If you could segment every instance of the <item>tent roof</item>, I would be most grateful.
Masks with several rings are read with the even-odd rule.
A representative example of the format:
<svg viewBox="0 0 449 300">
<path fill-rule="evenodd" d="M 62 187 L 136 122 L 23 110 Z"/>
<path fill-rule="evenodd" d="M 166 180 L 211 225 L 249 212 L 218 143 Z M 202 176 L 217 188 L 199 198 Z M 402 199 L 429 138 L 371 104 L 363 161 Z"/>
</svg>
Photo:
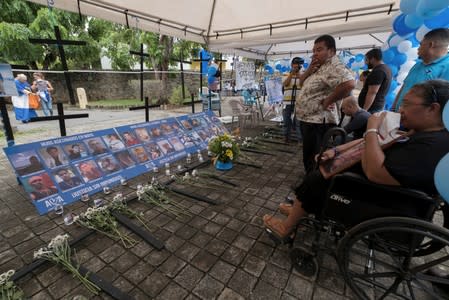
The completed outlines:
<svg viewBox="0 0 449 300">
<path fill-rule="evenodd" d="M 177 0 L 162 1 L 158 0 L 54 0 L 54 7 L 123 24 L 143 30 L 162 33 L 184 39 L 207 44 L 210 50 L 239 54 L 244 56 L 263 59 L 278 52 L 296 51 L 294 42 L 312 40 L 321 34 L 329 34 L 340 37 L 391 31 L 391 13 L 398 10 L 400 0 L 368 0 L 348 1 L 322 0 L 318 1 L 290 0 L 197 0 L 193 1 Z M 280 45 L 285 43 L 290 46 L 282 46 L 280 51 L 271 50 L 274 45 Z M 47 0 L 29 0 L 40 4 L 47 5 Z M 343 45 L 340 47 L 349 48 Z"/>
</svg>

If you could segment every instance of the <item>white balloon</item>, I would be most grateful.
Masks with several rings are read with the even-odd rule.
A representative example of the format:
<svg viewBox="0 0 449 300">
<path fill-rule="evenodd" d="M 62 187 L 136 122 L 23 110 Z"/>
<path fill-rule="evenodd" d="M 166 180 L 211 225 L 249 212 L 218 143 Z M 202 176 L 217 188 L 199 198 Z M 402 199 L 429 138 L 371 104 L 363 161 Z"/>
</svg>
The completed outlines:
<svg viewBox="0 0 449 300">
<path fill-rule="evenodd" d="M 401 71 L 403 72 L 398 72 L 398 74 L 396 78 L 396 79 L 399 83 L 403 83 L 403 82 L 406 77 L 408 73 L 409 72 L 405 72 Z"/>
<path fill-rule="evenodd" d="M 417 59 L 418 57 L 418 52 L 417 54 L 418 48 L 418 47 L 414 48 L 410 48 L 406 53 L 408 60 L 413 61 Z"/>
<path fill-rule="evenodd" d="M 390 39 L 389 43 L 390 47 L 394 47 L 399 45 L 399 43 L 400 43 L 404 40 L 402 36 L 397 35 L 395 36 L 394 37 Z"/>
<path fill-rule="evenodd" d="M 421 26 L 420 26 L 418 30 L 416 32 L 416 36 L 417 40 L 421 42 L 425 34 L 429 32 L 430 31 L 432 30 L 430 29 L 424 25 L 423 25 Z"/>
<path fill-rule="evenodd" d="M 397 47 L 398 51 L 398 52 L 402 53 L 406 53 L 410 48 L 411 50 L 412 44 L 412 42 L 408 40 L 403 40 L 405 41 L 400 42 Z"/>
<path fill-rule="evenodd" d="M 403 84 L 398 84 L 398 85 L 394 91 L 392 92 L 397 95 L 399 92 L 401 88 L 401 85 Z"/>
</svg>

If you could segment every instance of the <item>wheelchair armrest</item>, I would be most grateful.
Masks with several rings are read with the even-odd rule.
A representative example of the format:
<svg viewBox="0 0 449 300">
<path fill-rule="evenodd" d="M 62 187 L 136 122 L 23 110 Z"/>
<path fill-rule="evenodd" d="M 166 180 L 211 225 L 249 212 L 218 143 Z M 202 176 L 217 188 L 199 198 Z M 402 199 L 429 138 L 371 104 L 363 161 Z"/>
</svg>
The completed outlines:
<svg viewBox="0 0 449 300">
<path fill-rule="evenodd" d="M 323 215 L 328 218 L 343 224 L 346 227 L 351 227 L 367 220 L 379 217 L 394 216 L 401 216 L 429 220 L 432 218 L 434 212 L 438 205 L 438 200 L 421 191 L 395 186 L 378 184 L 371 182 L 365 177 L 361 175 L 347 172 L 333 177 L 327 194 L 327 198 Z"/>
</svg>

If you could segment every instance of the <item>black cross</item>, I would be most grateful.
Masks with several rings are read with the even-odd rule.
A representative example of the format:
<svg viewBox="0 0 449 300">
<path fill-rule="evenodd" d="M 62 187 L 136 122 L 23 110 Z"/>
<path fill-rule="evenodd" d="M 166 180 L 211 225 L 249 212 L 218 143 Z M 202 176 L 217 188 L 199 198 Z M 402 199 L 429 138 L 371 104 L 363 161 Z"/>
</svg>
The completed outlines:
<svg viewBox="0 0 449 300">
<path fill-rule="evenodd" d="M 142 102 L 144 100 L 143 91 L 143 75 L 144 61 L 144 57 L 149 57 L 149 55 L 148 53 L 144 53 L 143 48 L 143 43 L 141 43 L 140 46 L 140 52 L 134 51 L 130 51 L 130 54 L 140 56 L 140 98 Z"/>
<path fill-rule="evenodd" d="M 75 45 L 77 46 L 86 45 L 86 41 L 82 41 L 62 40 L 61 37 L 60 30 L 58 26 L 54 27 L 56 40 L 50 39 L 45 39 L 29 38 L 29 42 L 37 44 L 56 44 L 58 47 L 60 57 L 64 72 L 64 74 L 68 91 L 69 92 L 70 102 L 73 105 L 75 105 L 75 99 L 73 89 L 71 84 L 70 75 L 68 72 L 68 68 L 65 54 L 64 50 L 63 45 Z"/>
<path fill-rule="evenodd" d="M 182 52 L 179 59 L 172 58 L 171 60 L 180 63 L 181 75 L 182 94 L 182 98 L 185 99 L 185 91 L 184 74 L 183 63 L 190 64 L 192 63 L 189 61 L 184 61 L 183 59 Z"/>
</svg>

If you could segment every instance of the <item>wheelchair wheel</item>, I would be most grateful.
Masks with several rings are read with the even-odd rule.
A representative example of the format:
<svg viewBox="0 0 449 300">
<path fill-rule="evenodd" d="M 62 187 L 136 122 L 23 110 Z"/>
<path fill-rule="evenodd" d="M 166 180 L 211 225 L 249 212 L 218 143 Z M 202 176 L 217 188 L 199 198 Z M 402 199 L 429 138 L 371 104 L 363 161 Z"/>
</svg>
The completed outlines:
<svg viewBox="0 0 449 300">
<path fill-rule="evenodd" d="M 449 279 L 429 274 L 429 269 L 438 265 L 447 263 L 449 259 L 449 230 L 431 223 L 415 219 L 399 217 L 386 217 L 370 220 L 362 223 L 350 229 L 340 242 L 337 249 L 337 257 L 340 268 L 346 282 L 358 298 L 363 299 L 447 299 L 447 295 L 443 296 L 434 290 L 432 283 L 436 283 L 449 286 Z M 426 255 L 416 256 L 415 254 L 420 251 L 420 246 L 430 241 L 442 245 L 439 251 Z"/>
</svg>

